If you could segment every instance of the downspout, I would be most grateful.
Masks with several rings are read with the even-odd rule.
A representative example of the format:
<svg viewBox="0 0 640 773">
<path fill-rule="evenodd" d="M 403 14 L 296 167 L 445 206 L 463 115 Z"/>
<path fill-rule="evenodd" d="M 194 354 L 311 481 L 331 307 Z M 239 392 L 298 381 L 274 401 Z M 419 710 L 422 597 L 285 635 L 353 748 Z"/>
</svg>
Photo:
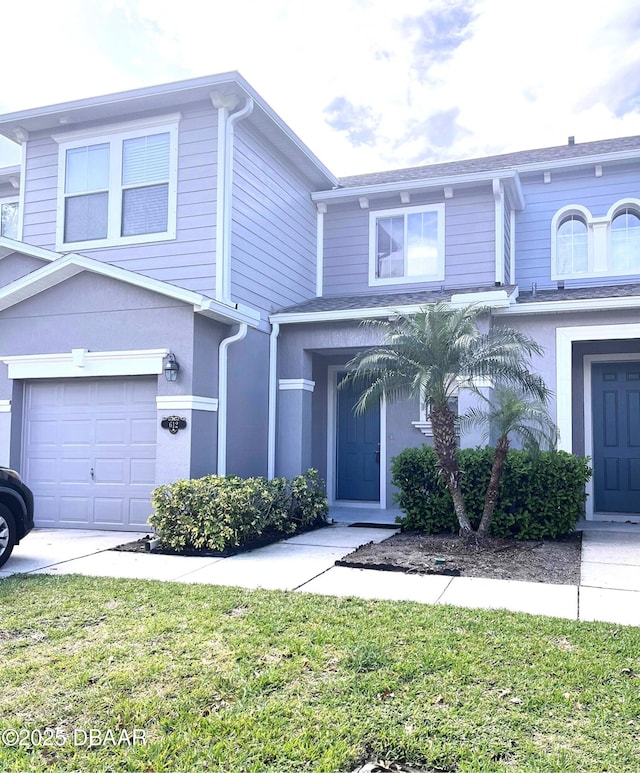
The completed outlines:
<svg viewBox="0 0 640 773">
<path fill-rule="evenodd" d="M 238 332 L 222 340 L 219 345 L 218 378 L 218 426 L 217 449 L 217 475 L 226 475 L 227 451 L 227 430 L 228 408 L 228 350 L 231 345 L 245 338 L 248 330 L 248 323 L 240 323 Z"/>
<path fill-rule="evenodd" d="M 243 109 L 229 115 L 229 110 L 234 108 L 238 102 L 235 98 L 214 93 L 211 98 L 214 105 L 218 110 L 218 152 L 222 154 L 222 175 L 220 175 L 220 156 L 218 160 L 216 239 L 216 299 L 228 305 L 233 305 L 231 298 L 231 228 L 232 206 L 233 154 L 233 131 L 236 123 L 251 114 L 254 106 L 254 100 L 248 96 Z M 245 338 L 249 327 L 246 323 L 241 323 L 237 333 L 222 340 L 219 345 L 218 370 L 218 426 L 217 449 L 217 475 L 225 475 L 227 464 L 228 388 L 228 350 L 231 345 Z"/>
<path fill-rule="evenodd" d="M 270 338 L 269 377 L 268 412 L 268 480 L 275 478 L 276 431 L 276 412 L 277 390 L 277 364 L 278 338 L 280 327 L 279 323 L 273 323 Z"/>
</svg>

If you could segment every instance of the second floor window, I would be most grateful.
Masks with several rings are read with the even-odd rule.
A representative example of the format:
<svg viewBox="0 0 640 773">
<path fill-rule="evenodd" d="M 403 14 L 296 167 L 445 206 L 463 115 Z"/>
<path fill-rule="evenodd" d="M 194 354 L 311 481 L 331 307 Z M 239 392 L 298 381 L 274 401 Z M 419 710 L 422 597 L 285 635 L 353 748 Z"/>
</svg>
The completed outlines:
<svg viewBox="0 0 640 773">
<path fill-rule="evenodd" d="M 557 212 L 552 219 L 551 266 L 551 279 L 569 279 L 640 274 L 640 199 L 627 199 L 615 202 L 605 215 L 594 216 L 584 205 L 570 205 Z"/>
<path fill-rule="evenodd" d="M 444 276 L 444 207 L 440 204 L 421 207 L 409 207 L 370 213 L 370 263 L 369 280 L 370 285 L 405 283 L 443 280 Z"/>
<path fill-rule="evenodd" d="M 60 170 L 61 179 L 58 221 L 58 247 L 94 247 L 134 243 L 151 240 L 175 238 L 175 210 L 177 135 L 177 125 L 144 131 L 132 129 L 88 142 L 80 140 L 62 144 Z"/>
<path fill-rule="evenodd" d="M 640 272 L 640 217 L 636 211 L 630 208 L 624 208 L 616 214 L 611 223 L 610 244 L 611 264 L 612 270 L 618 273 L 625 273 L 629 272 L 636 273 Z"/>
<path fill-rule="evenodd" d="M 12 239 L 18 239 L 18 221 L 19 205 L 17 201 L 3 201 L 0 205 L 0 235 Z"/>
<path fill-rule="evenodd" d="M 570 215 L 561 221 L 557 234 L 557 256 L 559 271 L 563 274 L 573 274 L 588 271 L 588 243 L 587 226 L 583 219 L 575 215 Z"/>
</svg>

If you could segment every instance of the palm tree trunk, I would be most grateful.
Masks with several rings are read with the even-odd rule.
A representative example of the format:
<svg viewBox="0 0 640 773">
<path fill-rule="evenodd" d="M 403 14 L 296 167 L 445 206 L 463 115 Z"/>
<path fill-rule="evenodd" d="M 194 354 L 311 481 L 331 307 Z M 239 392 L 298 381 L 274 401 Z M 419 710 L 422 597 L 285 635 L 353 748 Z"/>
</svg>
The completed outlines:
<svg viewBox="0 0 640 773">
<path fill-rule="evenodd" d="M 486 493 L 482 518 L 478 530 L 479 534 L 485 536 L 488 534 L 495 509 L 497 505 L 500 484 L 509 447 L 509 440 L 507 436 L 503 435 L 498 439 L 494 454 L 490 478 Z"/>
<path fill-rule="evenodd" d="M 455 419 L 454 415 L 447 405 L 436 405 L 431 408 L 430 415 L 433 431 L 434 449 L 437 456 L 441 474 L 444 479 L 453 501 L 454 510 L 459 524 L 459 532 L 461 537 L 467 537 L 474 532 L 467 516 L 460 485 L 461 475 L 456 454 L 457 450 L 457 439 L 455 429 Z"/>
</svg>

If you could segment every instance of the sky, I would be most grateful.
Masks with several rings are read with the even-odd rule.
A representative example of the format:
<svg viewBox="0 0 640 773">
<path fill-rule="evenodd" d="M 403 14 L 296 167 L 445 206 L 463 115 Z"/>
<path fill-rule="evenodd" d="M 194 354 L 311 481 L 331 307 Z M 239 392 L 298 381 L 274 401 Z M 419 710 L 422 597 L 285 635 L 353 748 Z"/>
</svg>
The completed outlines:
<svg viewBox="0 0 640 773">
<path fill-rule="evenodd" d="M 507 0 L 167 0 L 20 0 L 4 7 L 3 27 L 16 33 L 3 35 L 4 76 L 0 90 L 0 114 L 237 69 L 334 175 L 341 176 L 565 144 L 570 134 L 578 142 L 640 134 L 640 11 L 631 0 L 537 0 L 536 4 Z M 19 163 L 18 147 L 5 140 L 0 143 L 0 165 Z"/>
</svg>

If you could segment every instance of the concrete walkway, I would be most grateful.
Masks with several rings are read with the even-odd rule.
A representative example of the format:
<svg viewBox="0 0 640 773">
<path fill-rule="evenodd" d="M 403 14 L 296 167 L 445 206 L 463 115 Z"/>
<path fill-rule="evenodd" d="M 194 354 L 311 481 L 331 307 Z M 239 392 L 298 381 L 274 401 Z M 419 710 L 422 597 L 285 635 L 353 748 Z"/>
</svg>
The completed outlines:
<svg viewBox="0 0 640 773">
<path fill-rule="evenodd" d="M 619 624 L 640 625 L 640 526 L 623 531 L 597 529 L 584 531 L 580 585 L 561 585 L 476 578 L 415 575 L 336 567 L 334 562 L 368 541 L 383 541 L 394 532 L 388 529 L 349 527 L 346 522 L 351 516 L 347 514 L 336 524 L 250 552 L 227 558 L 169 556 L 111 551 L 112 547 L 138 538 L 144 534 L 100 531 L 36 529 L 27 537 L 0 571 L 0 579 L 17 573 L 78 574 L 92 576 L 119 577 L 298 591 L 337 596 L 353 596 L 370 599 L 408 600 L 434 604 L 447 604 L 469 608 L 502 609 L 586 621 L 605 621 Z"/>
</svg>

